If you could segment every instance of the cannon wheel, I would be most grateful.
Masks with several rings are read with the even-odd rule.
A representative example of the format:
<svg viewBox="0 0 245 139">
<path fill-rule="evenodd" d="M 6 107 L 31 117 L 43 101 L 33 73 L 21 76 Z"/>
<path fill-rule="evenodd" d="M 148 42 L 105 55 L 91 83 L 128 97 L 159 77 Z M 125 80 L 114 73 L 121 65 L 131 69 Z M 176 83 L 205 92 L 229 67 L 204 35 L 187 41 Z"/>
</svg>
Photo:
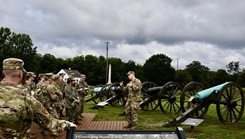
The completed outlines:
<svg viewBox="0 0 245 139">
<path fill-rule="evenodd" d="M 94 99 L 92 99 L 95 104 L 98 104 L 100 102 L 100 98 L 99 95 L 100 97 L 100 92 L 91 92 L 91 97 Z M 98 87 L 102 87 L 105 85 L 98 85 L 94 88 Z"/>
<path fill-rule="evenodd" d="M 195 94 L 205 89 L 205 88 L 201 83 L 195 82 L 191 82 L 187 84 L 182 91 L 181 99 L 180 100 L 181 108 L 182 112 L 184 112 L 190 108 L 191 106 L 190 102 L 187 101 L 193 96 L 195 96 Z M 204 116 L 208 110 L 209 107 L 207 106 L 208 107 L 204 107 L 200 110 L 193 113 L 192 117 L 200 118 Z"/>
<path fill-rule="evenodd" d="M 222 87 L 222 88 L 219 93 L 218 97 L 218 101 L 216 105 L 216 108 L 217 114 L 220 120 L 223 124 L 229 124 L 236 123 L 239 121 L 243 114 L 244 108 L 244 94 L 242 89 L 238 84 L 231 82 Z"/>
<path fill-rule="evenodd" d="M 158 87 L 156 86 L 158 85 L 153 82 L 145 81 L 147 82 L 142 83 L 142 90 L 143 100 L 147 99 L 148 97 L 149 99 L 149 95 L 145 92 L 143 91 L 146 90 L 149 88 Z M 155 110 L 158 106 L 158 100 L 154 100 L 156 101 L 153 101 L 149 103 L 142 107 L 140 108 L 145 111 L 151 110 Z"/>
<path fill-rule="evenodd" d="M 113 106 L 124 106 L 126 103 L 127 98 L 123 93 L 122 96 L 121 96 L 114 101 L 109 103 Z M 113 92 L 113 88 L 120 88 L 120 83 L 116 82 L 116 83 L 111 84 L 109 88 L 110 93 L 113 93 L 111 94 L 116 95 L 114 91 Z"/>
<path fill-rule="evenodd" d="M 108 88 L 109 84 L 105 85 L 103 85 L 100 91 L 96 93 L 96 92 L 91 93 L 91 96 L 93 97 L 93 101 L 95 104 L 99 104 L 97 103 L 102 102 L 106 100 L 107 98 L 108 92 Z M 102 86 L 97 86 L 100 87 Z"/>
<path fill-rule="evenodd" d="M 100 97 L 99 95 L 100 102 L 103 102 L 110 98 L 113 94 L 110 92 L 109 88 L 111 85 L 112 84 L 107 84 L 103 86 L 100 92 Z"/>
<path fill-rule="evenodd" d="M 162 87 L 159 98 L 159 103 L 161 111 L 165 114 L 175 114 L 179 112 L 181 108 L 180 107 L 180 99 L 182 87 L 177 83 L 173 82 L 168 82 Z"/>
</svg>

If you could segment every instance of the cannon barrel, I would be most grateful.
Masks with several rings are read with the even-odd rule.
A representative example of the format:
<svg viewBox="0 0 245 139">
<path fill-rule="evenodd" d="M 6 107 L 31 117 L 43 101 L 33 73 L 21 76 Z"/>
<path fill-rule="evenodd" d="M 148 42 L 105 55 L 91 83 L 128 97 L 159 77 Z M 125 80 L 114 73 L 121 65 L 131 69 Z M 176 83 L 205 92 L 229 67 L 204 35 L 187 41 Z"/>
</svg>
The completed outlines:
<svg viewBox="0 0 245 139">
<path fill-rule="evenodd" d="M 157 86 L 159 87 L 148 88 L 147 91 L 148 92 L 157 92 L 161 90 L 162 86 Z"/>
<path fill-rule="evenodd" d="M 92 90 L 95 92 L 100 92 L 102 88 L 103 87 L 96 87 Z"/>
<path fill-rule="evenodd" d="M 195 98 L 199 100 L 202 100 L 206 98 L 212 94 L 213 92 L 218 93 L 221 89 L 222 87 L 229 83 L 230 82 L 225 82 L 225 83 L 212 87 L 201 91 L 196 94 L 195 93 Z"/>
</svg>

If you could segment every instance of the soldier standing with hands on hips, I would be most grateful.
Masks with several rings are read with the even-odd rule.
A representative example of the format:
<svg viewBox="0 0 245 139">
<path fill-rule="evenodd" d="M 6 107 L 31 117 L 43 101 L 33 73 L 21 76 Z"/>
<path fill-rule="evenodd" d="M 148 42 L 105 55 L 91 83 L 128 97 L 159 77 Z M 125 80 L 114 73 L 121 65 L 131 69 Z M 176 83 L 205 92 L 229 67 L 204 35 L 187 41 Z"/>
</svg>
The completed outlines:
<svg viewBox="0 0 245 139">
<path fill-rule="evenodd" d="M 135 72 L 133 71 L 129 71 L 127 74 L 130 81 L 126 86 L 127 87 L 123 87 L 123 81 L 119 83 L 122 88 L 123 92 L 128 93 L 128 97 L 127 99 L 125 111 L 126 113 L 126 117 L 128 124 L 123 128 L 128 128 L 132 130 L 137 128 L 138 122 L 138 112 L 140 104 L 140 101 L 142 101 L 141 95 L 141 91 L 142 85 L 141 81 L 135 77 Z"/>
<path fill-rule="evenodd" d="M 3 69 L 2 74 L 4 78 L 1 82 L 0 89 L 0 128 L 2 132 L 2 136 L 5 138 L 11 138 L 15 139 L 24 138 L 22 139 L 30 138 L 30 132 L 31 123 L 34 122 L 38 124 L 42 128 L 49 131 L 53 132 L 57 132 L 62 131 L 67 128 L 76 127 L 76 125 L 68 121 L 55 119 L 50 115 L 41 103 L 32 96 L 17 87 L 22 81 L 23 77 L 24 69 L 24 63 L 21 59 L 15 58 L 10 58 L 3 60 Z"/>
</svg>

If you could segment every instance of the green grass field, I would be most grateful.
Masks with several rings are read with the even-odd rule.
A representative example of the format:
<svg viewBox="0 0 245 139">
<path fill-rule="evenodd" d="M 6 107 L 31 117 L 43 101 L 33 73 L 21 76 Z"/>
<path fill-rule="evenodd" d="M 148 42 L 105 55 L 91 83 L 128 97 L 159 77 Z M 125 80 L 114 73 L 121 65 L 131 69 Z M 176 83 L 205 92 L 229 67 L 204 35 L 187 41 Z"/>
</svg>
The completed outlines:
<svg viewBox="0 0 245 139">
<path fill-rule="evenodd" d="M 190 126 L 182 126 L 183 129 L 187 138 L 208 139 L 243 139 L 245 136 L 245 114 L 243 114 L 243 116 L 238 123 L 239 124 L 231 125 L 225 125 L 221 123 L 216 113 L 216 106 L 217 105 L 213 104 L 212 105 L 211 104 L 207 113 L 204 117 L 204 121 L 192 131 L 191 130 Z M 178 117 L 180 113 L 179 114 L 171 115 L 167 115 L 163 114 L 159 107 L 155 110 L 151 111 L 146 111 L 140 110 L 139 113 L 139 125 L 137 130 L 174 130 L 177 128 L 175 127 L 168 128 L 162 126 L 165 122 L 172 121 L 174 117 Z M 92 120 L 97 121 L 121 121 L 125 120 L 125 116 L 118 116 L 118 114 L 122 112 L 124 110 L 124 106 L 113 107 L 109 105 L 106 106 L 102 109 L 91 109 L 91 107 L 95 105 L 93 101 L 92 101 L 85 103 L 85 112 L 88 113 L 96 113 L 96 117 Z"/>
</svg>

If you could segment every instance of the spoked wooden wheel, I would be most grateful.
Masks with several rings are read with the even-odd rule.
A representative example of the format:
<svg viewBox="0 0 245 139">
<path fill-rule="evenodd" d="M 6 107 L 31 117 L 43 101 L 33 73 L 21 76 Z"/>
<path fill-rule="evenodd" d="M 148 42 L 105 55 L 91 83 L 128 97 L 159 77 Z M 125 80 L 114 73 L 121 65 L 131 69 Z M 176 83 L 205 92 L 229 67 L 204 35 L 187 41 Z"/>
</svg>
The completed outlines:
<svg viewBox="0 0 245 139">
<path fill-rule="evenodd" d="M 187 100 L 191 99 L 190 98 L 195 96 L 195 94 L 205 89 L 205 88 L 201 83 L 195 82 L 191 82 L 187 84 L 182 91 L 181 97 L 180 101 L 181 107 L 182 112 L 184 112 L 190 108 L 193 104 Z M 208 110 L 209 107 L 207 106 L 208 107 L 203 107 L 202 109 L 197 111 L 193 113 L 192 117 L 200 118 L 204 116 Z"/>
<path fill-rule="evenodd" d="M 106 97 L 108 90 L 108 86 L 110 85 L 105 85 L 96 87 L 97 89 L 97 91 L 96 92 L 92 92 L 91 95 L 93 97 L 93 101 L 95 104 L 99 104 L 98 103 L 103 101 L 107 99 L 107 95 Z"/>
<path fill-rule="evenodd" d="M 151 82 L 147 81 L 142 84 L 142 89 L 143 101 L 147 101 L 145 100 L 150 99 L 150 94 L 147 93 L 149 92 L 145 91 L 149 89 L 149 88 L 158 87 L 156 86 L 158 85 L 153 82 Z M 158 106 L 158 101 L 157 99 L 155 100 L 150 100 L 149 103 L 146 104 L 141 107 L 142 110 L 146 111 L 151 110 L 155 110 Z"/>
<path fill-rule="evenodd" d="M 244 96 L 242 88 L 237 84 L 235 83 L 230 82 L 223 86 L 219 93 L 217 102 L 216 107 L 217 114 L 220 120 L 223 124 L 229 124 L 236 123 L 239 121 L 243 114 L 244 108 Z"/>
<path fill-rule="evenodd" d="M 116 94 L 116 98 L 112 101 L 110 101 L 110 104 L 113 106 L 124 106 L 126 103 L 126 99 L 127 99 L 123 92 L 122 91 L 121 86 L 120 88 L 120 83 L 117 82 L 112 84 L 109 86 L 109 93 L 114 95 L 115 96 Z"/>
<path fill-rule="evenodd" d="M 100 102 L 100 92 L 103 86 L 104 85 L 98 85 L 93 89 L 96 91 L 91 92 L 91 96 L 94 103 L 97 104 Z"/>
<path fill-rule="evenodd" d="M 168 82 L 162 87 L 159 98 L 159 103 L 161 111 L 165 114 L 175 114 L 179 112 L 181 108 L 180 107 L 180 99 L 182 87 L 177 83 L 173 82 Z"/>
<path fill-rule="evenodd" d="M 201 84 L 197 82 L 191 82 L 187 84 L 182 91 L 181 100 L 180 99 L 181 107 L 182 112 L 184 112 L 191 107 L 191 106 L 188 101 L 190 98 L 195 96 L 195 94 L 205 89 L 205 87 Z"/>
<path fill-rule="evenodd" d="M 112 96 L 111 91 L 110 93 L 109 88 L 111 84 L 107 84 L 103 86 L 99 94 L 100 96 L 99 95 L 100 101 L 101 102 L 102 102 L 106 100 Z"/>
<path fill-rule="evenodd" d="M 142 83 L 142 90 L 143 96 L 143 100 L 146 98 L 148 98 L 147 90 L 150 88 L 157 87 L 157 84 L 153 82 L 145 81 L 147 82 Z"/>
</svg>

